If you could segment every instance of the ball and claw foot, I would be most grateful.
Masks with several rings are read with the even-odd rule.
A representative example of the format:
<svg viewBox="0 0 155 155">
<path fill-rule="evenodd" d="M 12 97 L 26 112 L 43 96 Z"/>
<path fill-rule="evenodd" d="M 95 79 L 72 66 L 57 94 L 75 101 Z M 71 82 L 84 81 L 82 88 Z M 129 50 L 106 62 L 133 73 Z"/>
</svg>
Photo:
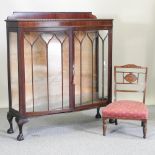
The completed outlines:
<svg viewBox="0 0 155 155">
<path fill-rule="evenodd" d="M 98 119 L 101 118 L 100 109 L 101 108 L 97 108 L 97 113 L 95 117 Z"/>
<path fill-rule="evenodd" d="M 24 124 L 28 122 L 27 118 L 18 118 L 16 117 L 15 119 L 17 123 L 19 130 L 19 135 L 17 136 L 17 140 L 20 141 L 24 140 L 24 138 L 22 130 Z"/>
<path fill-rule="evenodd" d="M 101 116 L 100 113 L 97 113 L 95 117 L 98 119 L 102 117 Z"/>
<path fill-rule="evenodd" d="M 13 129 L 11 128 L 10 127 L 7 131 L 8 134 L 10 134 L 14 133 Z"/>
<path fill-rule="evenodd" d="M 10 127 L 7 131 L 8 134 L 10 134 L 14 133 L 13 128 L 13 126 L 12 121 L 14 116 L 10 113 L 12 112 L 8 112 L 7 115 L 7 119 L 9 123 Z"/>
<path fill-rule="evenodd" d="M 22 133 L 17 136 L 17 140 L 20 141 L 24 140 L 24 137 Z"/>
</svg>

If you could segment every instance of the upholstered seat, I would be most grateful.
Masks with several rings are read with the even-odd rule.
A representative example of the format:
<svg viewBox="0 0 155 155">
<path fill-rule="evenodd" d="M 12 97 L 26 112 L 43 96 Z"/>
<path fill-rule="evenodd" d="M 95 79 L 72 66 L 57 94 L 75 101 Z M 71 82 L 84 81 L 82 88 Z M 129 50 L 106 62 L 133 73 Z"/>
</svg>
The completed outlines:
<svg viewBox="0 0 155 155">
<path fill-rule="evenodd" d="M 145 104 L 141 102 L 137 101 L 125 100 L 118 100 L 120 101 L 116 101 L 110 104 L 104 109 L 103 108 L 102 114 L 103 116 L 108 118 L 127 119 L 138 120 L 136 119 L 140 120 L 147 119 L 148 117 L 148 110 Z"/>
<path fill-rule="evenodd" d="M 143 128 L 143 138 L 146 138 L 148 111 L 147 107 L 145 104 L 146 85 L 147 73 L 147 67 L 135 66 L 137 65 L 131 64 L 127 64 L 129 65 L 119 66 L 115 66 L 114 69 L 114 101 L 108 105 L 102 110 L 103 126 L 103 134 L 105 137 L 106 133 L 106 121 L 107 119 L 111 119 L 115 121 L 115 125 L 117 125 L 117 119 L 137 120 L 140 120 Z M 117 100 L 117 97 L 118 93 L 128 93 L 133 97 L 135 97 L 130 94 L 135 93 L 140 94 L 144 97 L 142 97 L 142 101 L 126 100 Z"/>
</svg>

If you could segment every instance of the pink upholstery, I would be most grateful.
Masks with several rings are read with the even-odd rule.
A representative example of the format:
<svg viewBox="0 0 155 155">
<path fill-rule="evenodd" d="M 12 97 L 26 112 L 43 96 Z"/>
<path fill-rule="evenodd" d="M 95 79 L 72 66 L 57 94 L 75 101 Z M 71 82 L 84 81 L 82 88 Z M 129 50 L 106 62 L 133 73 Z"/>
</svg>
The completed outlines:
<svg viewBox="0 0 155 155">
<path fill-rule="evenodd" d="M 120 100 L 118 101 L 112 102 L 112 103 L 105 107 L 102 111 L 102 113 L 103 117 L 108 118 L 129 119 L 140 120 L 147 119 L 148 117 L 148 110 L 146 106 L 146 105 L 141 102 L 128 100 Z"/>
</svg>

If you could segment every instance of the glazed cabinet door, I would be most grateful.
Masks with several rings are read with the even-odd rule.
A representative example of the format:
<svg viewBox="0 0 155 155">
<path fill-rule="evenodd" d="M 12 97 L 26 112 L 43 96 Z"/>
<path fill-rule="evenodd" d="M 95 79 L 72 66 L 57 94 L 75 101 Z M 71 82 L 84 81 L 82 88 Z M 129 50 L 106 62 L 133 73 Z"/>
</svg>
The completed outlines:
<svg viewBox="0 0 155 155">
<path fill-rule="evenodd" d="M 41 32 L 26 31 L 24 34 L 24 50 L 25 72 L 25 88 L 26 112 L 38 112 L 58 110 L 62 111 L 70 108 L 69 93 L 69 38 L 67 32 L 63 31 Z"/>
<path fill-rule="evenodd" d="M 60 111 L 64 112 L 68 111 L 72 111 L 77 107 L 81 107 L 86 105 L 90 106 L 93 104 L 101 103 L 101 101 L 108 98 L 108 46 L 108 36 L 109 34 L 107 30 L 102 30 L 98 31 L 94 30 L 90 31 L 52 31 L 48 32 L 30 31 L 23 31 L 23 40 L 24 46 L 23 50 L 24 54 L 25 83 L 25 109 L 27 113 L 42 112 Z M 17 33 L 11 31 L 10 36 L 10 71 L 12 103 L 12 107 L 18 111 L 19 106 L 18 73 L 18 63 L 17 40 Z"/>
<path fill-rule="evenodd" d="M 107 30 L 95 31 L 97 30 L 93 30 L 91 31 L 75 31 L 74 34 L 74 52 L 75 74 L 74 80 L 75 88 L 75 106 L 78 107 L 82 106 L 95 104 L 100 102 L 104 99 L 107 99 L 108 91 L 108 32 Z"/>
</svg>

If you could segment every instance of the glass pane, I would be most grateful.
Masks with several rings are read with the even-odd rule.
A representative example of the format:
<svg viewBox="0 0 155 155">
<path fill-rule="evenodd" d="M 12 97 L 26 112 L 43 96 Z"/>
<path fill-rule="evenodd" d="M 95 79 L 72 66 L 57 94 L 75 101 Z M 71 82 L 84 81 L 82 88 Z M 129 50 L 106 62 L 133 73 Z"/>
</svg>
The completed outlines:
<svg viewBox="0 0 155 155">
<path fill-rule="evenodd" d="M 93 49 L 92 45 L 91 40 L 90 41 L 87 35 L 83 42 L 82 47 L 82 61 L 81 59 L 82 63 L 82 103 L 85 104 L 88 102 L 92 102 L 92 88 L 93 90 L 92 82 L 93 78 L 92 80 L 92 72 L 93 74 L 92 67 L 92 57 L 93 59 L 92 55 Z"/>
<path fill-rule="evenodd" d="M 59 41 L 55 38 L 53 38 L 52 41 L 50 41 L 48 48 L 49 53 L 48 57 L 49 67 L 49 90 L 50 94 L 49 98 L 50 102 L 50 109 L 61 108 L 62 104 L 62 75 L 61 56 L 61 45 Z"/>
<path fill-rule="evenodd" d="M 33 56 L 33 82 L 34 100 L 34 110 L 37 111 L 44 111 L 48 110 L 48 106 L 47 89 L 47 80 L 46 75 L 47 77 L 47 68 L 46 49 L 46 45 L 44 41 L 42 40 L 40 36 L 39 36 L 35 42 L 32 48 Z"/>
<path fill-rule="evenodd" d="M 25 71 L 25 93 L 26 107 L 26 111 L 33 111 L 33 100 L 32 85 L 32 62 L 31 53 L 32 55 L 31 51 L 32 52 L 31 44 L 25 39 L 24 40 L 24 55 Z M 28 37 L 28 35 L 25 35 L 25 37 Z"/>
<path fill-rule="evenodd" d="M 63 52 L 62 50 L 63 56 L 63 107 L 66 108 L 64 107 L 69 107 L 69 41 L 67 35 L 66 38 L 62 45 L 62 48 Z"/>
<path fill-rule="evenodd" d="M 50 109 L 58 109 L 69 108 L 69 44 L 67 35 L 63 33 L 54 33 L 52 38 L 49 43 L 48 48 L 49 53 L 48 57 L 49 67 L 49 83 L 50 105 Z"/>
<path fill-rule="evenodd" d="M 9 44 L 10 50 L 9 48 L 10 54 L 10 68 L 11 76 L 10 74 L 11 78 L 11 87 L 12 103 L 12 108 L 16 110 L 19 110 L 19 94 L 18 79 L 18 55 L 17 51 L 18 53 L 17 46 L 17 33 L 15 32 L 10 32 L 9 35 Z"/>
<path fill-rule="evenodd" d="M 108 92 L 108 32 L 107 30 L 103 30 L 101 31 L 100 29 L 99 34 L 99 46 L 98 44 L 99 54 L 98 58 L 99 62 L 98 65 L 99 65 L 98 69 L 99 73 L 98 73 L 99 75 L 99 79 L 97 80 L 99 80 L 98 84 L 99 92 L 99 98 L 107 98 Z"/>
</svg>

